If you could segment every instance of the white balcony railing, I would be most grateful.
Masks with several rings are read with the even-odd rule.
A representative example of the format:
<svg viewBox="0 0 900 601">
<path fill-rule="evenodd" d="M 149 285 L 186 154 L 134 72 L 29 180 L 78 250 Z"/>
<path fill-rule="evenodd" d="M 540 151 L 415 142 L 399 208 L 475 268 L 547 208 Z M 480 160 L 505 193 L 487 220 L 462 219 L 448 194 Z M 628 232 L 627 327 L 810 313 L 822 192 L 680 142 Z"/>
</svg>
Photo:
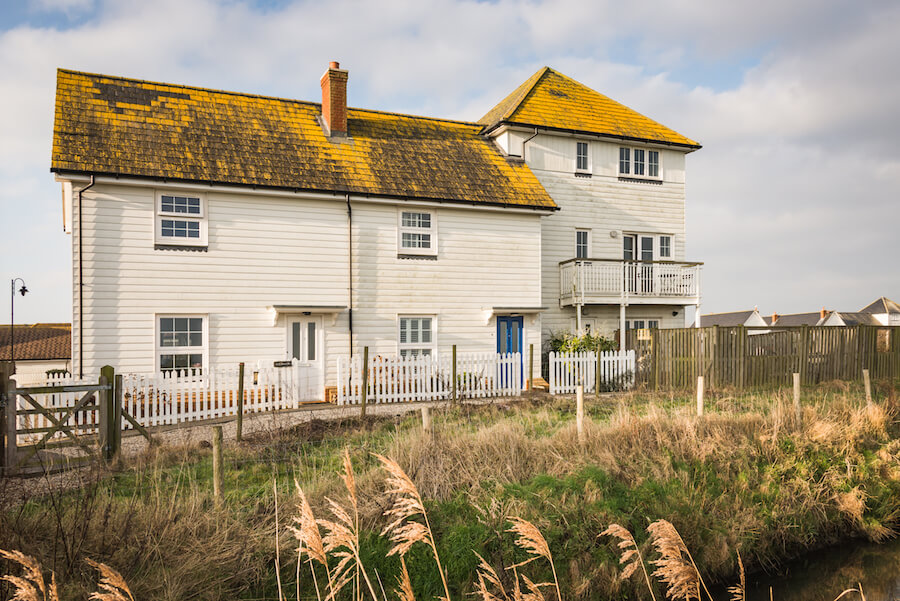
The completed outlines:
<svg viewBox="0 0 900 601">
<path fill-rule="evenodd" d="M 614 302 L 626 298 L 640 298 L 650 300 L 657 298 L 661 300 L 674 299 L 694 300 L 700 297 L 700 269 L 703 263 L 691 262 L 650 261 L 645 262 L 602 259 L 572 259 L 560 263 L 560 299 L 563 304 L 576 304 Z"/>
</svg>

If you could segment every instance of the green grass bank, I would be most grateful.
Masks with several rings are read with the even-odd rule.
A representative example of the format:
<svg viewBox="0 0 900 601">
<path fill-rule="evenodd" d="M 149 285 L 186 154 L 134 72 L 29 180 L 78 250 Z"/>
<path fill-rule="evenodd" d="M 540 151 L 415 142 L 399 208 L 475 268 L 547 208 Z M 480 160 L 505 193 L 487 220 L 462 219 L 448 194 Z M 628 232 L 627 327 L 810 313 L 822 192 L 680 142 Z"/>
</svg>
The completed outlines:
<svg viewBox="0 0 900 601">
<path fill-rule="evenodd" d="M 693 399 L 686 396 L 636 393 L 586 401 L 587 419 L 583 444 L 576 437 L 574 400 L 545 398 L 500 405 L 458 407 L 434 410 L 434 434 L 423 434 L 419 416 L 306 423 L 289 430 L 264 433 L 226 449 L 225 503 L 218 507 L 213 498 L 211 457 L 208 447 L 158 448 L 112 473 L 83 475 L 82 487 L 11 502 L 1 515 L 0 548 L 22 550 L 56 573 L 64 599 L 86 598 L 96 575 L 83 561 L 86 556 L 119 569 L 138 599 L 276 599 L 274 482 L 277 487 L 283 584 L 287 598 L 295 598 L 296 542 L 285 529 L 296 510 L 295 480 L 308 496 L 317 518 L 331 518 L 324 498 L 345 502 L 347 492 L 340 478 L 342 449 L 349 448 L 359 493 L 362 559 L 372 577 L 390 593 L 399 572 L 399 559 L 387 556 L 390 543 L 380 535 L 391 500 L 385 494 L 385 474 L 373 452 L 393 457 L 410 476 L 423 496 L 454 600 L 473 593 L 479 552 L 505 579 L 512 574 L 506 568 L 527 558 L 508 531 L 510 516 L 524 517 L 540 528 L 552 551 L 564 599 L 649 598 L 639 581 L 620 581 L 615 542 L 597 536 L 613 521 L 631 530 L 648 558 L 652 558 L 645 529 L 656 518 L 674 523 L 706 578 L 726 581 L 736 576 L 738 550 L 749 572 L 770 567 L 807 551 L 855 537 L 878 541 L 891 537 L 900 524 L 900 427 L 896 395 L 885 392 L 868 408 L 859 389 L 836 384 L 805 391 L 803 415 L 798 421 L 789 400 L 779 393 L 709 395 L 704 419 L 693 417 Z M 444 592 L 429 551 L 419 544 L 406 558 L 417 599 L 429 599 Z M 533 581 L 552 579 L 545 561 L 522 567 Z M 300 596 L 316 598 L 304 566 Z"/>
</svg>

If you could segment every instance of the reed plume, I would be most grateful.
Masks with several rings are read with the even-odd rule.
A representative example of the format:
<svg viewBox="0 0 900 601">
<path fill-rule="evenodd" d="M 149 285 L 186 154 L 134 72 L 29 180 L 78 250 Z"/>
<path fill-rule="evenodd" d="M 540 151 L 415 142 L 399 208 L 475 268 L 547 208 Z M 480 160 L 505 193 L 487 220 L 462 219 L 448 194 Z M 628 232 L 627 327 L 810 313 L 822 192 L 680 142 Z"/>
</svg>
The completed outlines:
<svg viewBox="0 0 900 601">
<path fill-rule="evenodd" d="M 562 600 L 558 579 L 549 545 L 538 528 L 530 522 L 518 517 L 510 517 L 511 526 L 507 531 L 517 535 L 515 544 L 534 556 L 513 566 L 515 568 L 525 565 L 541 557 L 545 558 L 550 564 L 559 601 Z M 530 582 L 523 576 L 526 583 Z"/>
<path fill-rule="evenodd" d="M 397 579 L 398 586 L 395 590 L 395 593 L 399 601 L 415 601 L 415 597 L 412 588 L 411 582 L 404 557 L 401 555 L 401 575 Z"/>
<path fill-rule="evenodd" d="M 479 554 L 473 550 L 473 552 L 479 560 L 479 564 L 476 569 L 477 580 L 476 587 L 476 595 L 483 601 L 509 601 L 509 598 L 498 575 L 491 565 Z M 491 592 L 488 584 L 499 590 L 502 597 Z"/>
<path fill-rule="evenodd" d="M 327 556 L 315 516 L 306 496 L 295 478 L 295 487 L 299 501 L 298 506 L 299 513 L 292 518 L 293 525 L 287 527 L 294 535 L 298 542 L 297 554 L 299 563 L 305 548 L 314 586 L 318 599 L 321 600 L 321 594 L 314 565 L 314 561 L 323 566 L 328 580 L 329 590 L 333 590 L 333 583 L 328 565 Z M 299 566 L 298 568 L 298 583 L 299 581 Z"/>
<path fill-rule="evenodd" d="M 322 540 L 324 552 L 338 559 L 337 563 L 330 576 L 332 585 L 326 600 L 332 600 L 341 589 L 355 578 L 359 587 L 359 574 L 363 577 L 373 600 L 379 601 L 360 557 L 358 501 L 353 472 L 348 450 L 345 447 L 343 457 L 344 472 L 341 476 L 347 489 L 353 515 L 344 507 L 330 498 L 325 499 L 334 517 L 334 520 L 316 520 L 323 527 L 326 533 Z"/>
<path fill-rule="evenodd" d="M 16 601 L 59 601 L 55 575 L 51 575 L 51 581 L 48 587 L 45 582 L 40 564 L 34 558 L 17 551 L 7 551 L 0 548 L 0 556 L 20 566 L 23 571 L 23 576 L 3 575 L 0 579 L 9 582 L 15 589 L 12 599 Z"/>
<path fill-rule="evenodd" d="M 611 536 L 620 540 L 617 545 L 622 552 L 619 562 L 622 566 L 621 578 L 624 580 L 630 578 L 636 571 L 639 566 L 644 576 L 647 587 L 653 601 L 657 601 L 655 595 L 644 561 L 637 544 L 632 534 L 629 530 L 618 524 L 613 523 L 598 536 Z"/>
<path fill-rule="evenodd" d="M 446 600 L 450 599 L 449 589 L 434 539 L 433 531 L 430 525 L 421 495 L 411 479 L 395 461 L 380 454 L 375 454 L 387 472 L 388 495 L 394 495 L 394 503 L 384 514 L 390 521 L 381 534 L 387 535 L 394 544 L 387 555 L 397 554 L 402 558 L 415 543 L 423 542 L 431 548 L 442 581 Z M 412 520 L 416 515 L 421 515 L 424 523 Z"/>
<path fill-rule="evenodd" d="M 90 559 L 85 559 L 85 561 L 99 572 L 101 578 L 98 584 L 99 591 L 93 592 L 89 597 L 90 600 L 99 601 L 134 601 L 134 598 L 127 583 L 118 571 L 105 564 L 94 561 Z"/>
<path fill-rule="evenodd" d="M 667 597 L 687 601 L 693 598 L 700 600 L 701 596 L 701 586 L 711 601 L 712 598 L 686 545 L 675 527 L 669 522 L 665 520 L 658 520 L 650 524 L 647 529 L 651 536 L 652 544 L 661 557 L 651 562 L 658 567 L 652 574 L 658 578 L 667 585 Z"/>
<path fill-rule="evenodd" d="M 732 595 L 731 601 L 746 601 L 746 590 L 745 571 L 739 551 L 737 555 L 739 570 L 739 584 L 728 588 L 728 592 Z"/>
</svg>

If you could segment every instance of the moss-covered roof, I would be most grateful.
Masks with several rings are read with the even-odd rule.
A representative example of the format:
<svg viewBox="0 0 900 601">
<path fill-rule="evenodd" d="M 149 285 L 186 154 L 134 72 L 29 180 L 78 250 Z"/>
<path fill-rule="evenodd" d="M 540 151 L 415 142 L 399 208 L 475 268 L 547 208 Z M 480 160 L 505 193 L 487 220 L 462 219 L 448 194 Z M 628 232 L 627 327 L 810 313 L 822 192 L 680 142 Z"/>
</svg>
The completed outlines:
<svg viewBox="0 0 900 601">
<path fill-rule="evenodd" d="M 693 149 L 701 147 L 698 143 L 548 67 L 544 67 L 532 76 L 486 114 L 478 121 L 489 129 L 504 123 L 618 137 L 630 140 L 666 143 Z"/>
<path fill-rule="evenodd" d="M 347 192 L 366 195 L 555 209 L 556 205 L 524 162 L 507 159 L 489 139 L 480 135 L 480 124 L 349 108 L 348 113 L 349 138 L 337 141 L 327 138 L 318 122 L 320 104 L 137 80 L 59 69 L 58 74 L 51 170 L 57 172 L 93 173 L 329 192 Z"/>
</svg>

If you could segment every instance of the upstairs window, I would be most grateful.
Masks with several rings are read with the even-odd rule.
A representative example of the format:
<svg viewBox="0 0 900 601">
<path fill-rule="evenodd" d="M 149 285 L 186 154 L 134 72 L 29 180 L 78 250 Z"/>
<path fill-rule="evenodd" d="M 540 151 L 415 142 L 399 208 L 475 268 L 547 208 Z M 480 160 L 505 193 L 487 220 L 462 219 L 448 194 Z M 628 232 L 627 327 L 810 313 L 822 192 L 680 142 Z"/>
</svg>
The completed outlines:
<svg viewBox="0 0 900 601">
<path fill-rule="evenodd" d="M 576 258 L 588 258 L 590 255 L 590 230 L 576 230 Z"/>
<path fill-rule="evenodd" d="M 621 147 L 619 154 L 619 175 L 626 175 L 630 174 L 630 148 Z"/>
<path fill-rule="evenodd" d="M 207 227 L 205 199 L 202 195 L 181 194 L 164 192 L 157 195 L 156 204 L 156 230 L 155 241 L 158 246 L 180 246 L 203 247 L 207 246 Z"/>
<path fill-rule="evenodd" d="M 434 329 L 435 319 L 430 316 L 400 316 L 398 320 L 399 324 L 399 331 L 398 346 L 400 355 L 404 357 L 426 355 L 432 355 L 435 350 L 435 342 Z"/>
<path fill-rule="evenodd" d="M 672 237 L 665 235 L 659 237 L 659 255 L 661 259 L 670 259 L 672 256 Z"/>
<path fill-rule="evenodd" d="M 399 217 L 398 240 L 398 252 L 399 256 L 410 255 L 428 255 L 435 256 L 437 253 L 436 216 L 433 212 L 402 210 Z"/>
<path fill-rule="evenodd" d="M 658 180 L 661 178 L 660 159 L 660 155 L 659 151 L 642 148 L 619 147 L 619 176 Z"/>
<path fill-rule="evenodd" d="M 157 354 L 159 371 L 166 372 L 174 372 L 180 375 L 199 375 L 204 367 L 206 351 L 205 316 L 158 316 L 158 341 Z"/>
<path fill-rule="evenodd" d="M 586 172 L 590 170 L 589 144 L 586 142 L 576 142 L 576 171 L 581 171 Z"/>
</svg>

